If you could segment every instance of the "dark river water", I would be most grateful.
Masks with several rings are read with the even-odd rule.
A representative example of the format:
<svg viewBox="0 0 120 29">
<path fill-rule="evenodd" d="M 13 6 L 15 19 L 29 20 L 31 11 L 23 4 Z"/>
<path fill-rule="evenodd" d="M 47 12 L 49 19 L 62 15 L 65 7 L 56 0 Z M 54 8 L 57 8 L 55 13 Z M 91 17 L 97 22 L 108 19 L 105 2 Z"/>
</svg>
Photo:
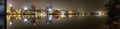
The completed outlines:
<svg viewBox="0 0 120 29">
<path fill-rule="evenodd" d="M 99 28 L 102 24 L 105 24 L 108 19 L 108 17 L 106 16 L 98 16 L 92 15 L 88 16 L 78 15 L 49 15 L 45 16 L 35 15 L 7 15 L 7 29 L 95 29 Z"/>
</svg>

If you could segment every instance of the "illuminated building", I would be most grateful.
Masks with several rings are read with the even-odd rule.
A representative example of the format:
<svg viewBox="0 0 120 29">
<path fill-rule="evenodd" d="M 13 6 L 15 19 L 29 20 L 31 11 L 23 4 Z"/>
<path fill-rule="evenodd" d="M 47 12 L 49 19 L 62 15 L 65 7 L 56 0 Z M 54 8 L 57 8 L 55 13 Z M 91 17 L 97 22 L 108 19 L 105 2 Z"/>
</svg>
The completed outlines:
<svg viewBox="0 0 120 29">
<path fill-rule="evenodd" d="M 47 20 L 46 21 L 47 24 L 49 24 L 53 23 L 53 18 L 49 16 Z"/>
<path fill-rule="evenodd" d="M 53 8 L 51 4 L 47 4 L 46 8 L 49 12 L 53 10 Z"/>
<path fill-rule="evenodd" d="M 52 12 L 53 8 L 51 4 L 47 4 L 46 8 L 47 14 L 52 14 Z"/>
</svg>

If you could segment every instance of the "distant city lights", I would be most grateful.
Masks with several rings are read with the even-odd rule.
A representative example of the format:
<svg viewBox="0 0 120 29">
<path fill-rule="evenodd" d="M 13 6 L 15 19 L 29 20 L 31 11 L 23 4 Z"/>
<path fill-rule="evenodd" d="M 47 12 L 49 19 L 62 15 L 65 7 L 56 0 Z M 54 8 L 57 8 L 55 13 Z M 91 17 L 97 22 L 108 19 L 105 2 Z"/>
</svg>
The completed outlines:
<svg viewBox="0 0 120 29">
<path fill-rule="evenodd" d="M 62 9 L 58 9 L 56 10 L 60 10 Z"/>
<path fill-rule="evenodd" d="M 12 22 L 10 22 L 10 25 L 12 25 Z"/>
<path fill-rule="evenodd" d="M 48 11 L 52 11 L 51 7 L 50 9 L 49 7 Z"/>
<path fill-rule="evenodd" d="M 49 16 L 48 20 L 52 20 L 51 16 L 50 18 Z"/>
<path fill-rule="evenodd" d="M 63 11 L 61 11 L 61 15 L 64 15 L 66 13 Z"/>
<path fill-rule="evenodd" d="M 26 7 L 22 8 L 25 10 L 28 10 L 28 8 Z"/>
<path fill-rule="evenodd" d="M 12 4 L 8 5 L 11 7 L 12 7 Z"/>
<path fill-rule="evenodd" d="M 71 11 L 67 12 L 70 13 L 74 13 Z"/>
<path fill-rule="evenodd" d="M 53 15 L 49 15 L 50 18 L 53 18 Z"/>
<path fill-rule="evenodd" d="M 62 18 L 67 16 L 65 16 L 65 15 L 61 15 Z"/>
<path fill-rule="evenodd" d="M 69 18 L 73 17 L 73 15 L 68 15 Z"/>
<path fill-rule="evenodd" d="M 98 13 L 97 17 L 98 16 L 103 16 L 104 14 L 104 12 L 102 11 L 98 11 L 95 13 Z"/>
<path fill-rule="evenodd" d="M 25 22 L 29 20 L 25 18 L 24 20 Z"/>
</svg>

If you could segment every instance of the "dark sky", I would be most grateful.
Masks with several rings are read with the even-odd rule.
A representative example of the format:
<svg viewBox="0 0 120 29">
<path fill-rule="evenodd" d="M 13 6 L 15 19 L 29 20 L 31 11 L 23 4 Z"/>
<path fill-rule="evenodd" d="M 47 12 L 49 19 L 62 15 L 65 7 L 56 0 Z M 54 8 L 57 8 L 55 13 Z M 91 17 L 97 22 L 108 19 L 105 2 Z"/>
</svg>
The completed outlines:
<svg viewBox="0 0 120 29">
<path fill-rule="evenodd" d="M 4 10 L 5 10 L 4 7 L 4 1 L 2 0 L 0 0 L 0 15 L 5 15 Z"/>
<path fill-rule="evenodd" d="M 52 7 L 55 9 L 61 9 L 66 10 L 73 9 L 77 9 L 84 8 L 88 10 L 93 10 L 100 9 L 104 9 L 104 6 L 107 2 L 107 0 L 35 0 L 35 2 L 37 6 L 37 8 L 41 9 L 39 8 L 44 9 L 45 9 L 46 4 L 50 4 L 54 6 Z M 14 6 L 14 8 L 19 8 L 26 7 L 30 7 L 32 5 L 33 1 L 34 0 L 15 0 L 11 2 L 15 3 L 13 4 Z M 10 0 L 8 0 L 8 3 L 11 3 Z"/>
</svg>

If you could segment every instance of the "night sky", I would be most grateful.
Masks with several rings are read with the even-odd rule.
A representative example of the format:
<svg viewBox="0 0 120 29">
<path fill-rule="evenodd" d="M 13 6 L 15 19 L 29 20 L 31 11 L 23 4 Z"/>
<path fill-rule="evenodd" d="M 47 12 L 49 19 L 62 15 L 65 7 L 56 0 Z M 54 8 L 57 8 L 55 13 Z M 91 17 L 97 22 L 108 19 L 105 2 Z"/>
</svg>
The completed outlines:
<svg viewBox="0 0 120 29">
<path fill-rule="evenodd" d="M 0 6 L 0 15 L 5 15 L 4 10 L 4 6 Z"/>
<path fill-rule="evenodd" d="M 1 0 L 0 1 L 0 15 L 5 15 L 4 10 L 5 10 L 4 7 L 4 2 Z"/>
<path fill-rule="evenodd" d="M 99 10 L 97 9 L 102 10 L 104 9 L 104 5 L 107 4 L 108 0 L 35 0 L 36 6 L 38 9 L 45 9 L 46 4 L 51 4 L 53 7 L 53 9 L 58 9 L 67 10 L 71 10 L 76 9 L 80 10 L 81 8 L 86 9 L 89 11 Z M 13 3 L 14 6 L 12 7 L 17 8 L 30 7 L 32 5 L 33 1 L 34 0 L 13 0 L 15 1 L 8 0 L 8 4 L 11 3 Z"/>
<path fill-rule="evenodd" d="M 1 15 L 5 15 L 4 3 L 4 1 L 0 0 L 0 29 L 3 27 L 5 22 L 4 23 L 5 19 L 4 18 L 6 17 Z"/>
</svg>

